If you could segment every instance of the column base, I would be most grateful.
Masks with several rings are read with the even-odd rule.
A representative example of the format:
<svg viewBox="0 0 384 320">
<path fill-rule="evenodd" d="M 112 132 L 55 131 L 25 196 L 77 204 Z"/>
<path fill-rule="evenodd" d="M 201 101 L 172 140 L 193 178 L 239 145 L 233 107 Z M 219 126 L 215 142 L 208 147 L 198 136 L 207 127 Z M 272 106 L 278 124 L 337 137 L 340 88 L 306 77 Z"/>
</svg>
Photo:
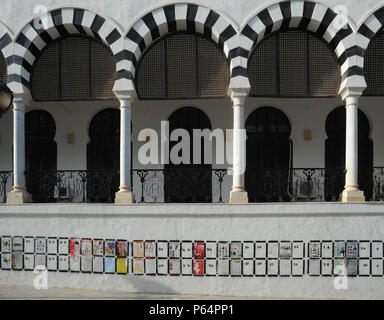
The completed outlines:
<svg viewBox="0 0 384 320">
<path fill-rule="evenodd" d="M 241 191 L 237 190 L 233 190 L 232 192 L 231 190 L 229 202 L 231 204 L 248 204 L 248 194 L 247 192 L 243 190 Z"/>
<path fill-rule="evenodd" d="M 115 204 L 132 204 L 136 203 L 134 193 L 131 191 L 120 191 L 115 194 Z"/>
<path fill-rule="evenodd" d="M 7 194 L 7 204 L 20 204 L 31 203 L 32 201 L 32 195 L 25 191 L 15 190 L 13 191 L 12 191 Z"/>
<path fill-rule="evenodd" d="M 365 202 L 365 199 L 364 192 L 357 189 L 355 190 L 344 190 L 342 193 L 342 202 Z"/>
</svg>

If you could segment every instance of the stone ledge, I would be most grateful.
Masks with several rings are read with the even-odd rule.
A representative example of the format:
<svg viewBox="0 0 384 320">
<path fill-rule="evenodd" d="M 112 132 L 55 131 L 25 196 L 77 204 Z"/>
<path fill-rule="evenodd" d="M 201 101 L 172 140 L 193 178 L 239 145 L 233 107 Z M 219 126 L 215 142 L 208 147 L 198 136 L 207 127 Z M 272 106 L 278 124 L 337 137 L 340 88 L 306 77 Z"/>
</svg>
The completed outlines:
<svg viewBox="0 0 384 320">
<path fill-rule="evenodd" d="M 159 217 L 163 216 L 172 217 L 203 217 L 205 216 L 214 218 L 223 217 L 282 217 L 329 216 L 333 217 L 348 216 L 384 216 L 384 202 L 348 203 L 329 203 L 325 202 L 319 203 L 306 203 L 286 203 L 240 204 L 236 205 L 222 204 L 135 204 L 124 205 L 104 204 L 34 204 L 12 205 L 0 205 L 0 217 L 15 217 L 19 216 L 38 217 L 61 217 L 65 216 L 72 217 L 106 217 L 121 216 L 126 218 L 139 216 L 144 217 Z"/>
</svg>

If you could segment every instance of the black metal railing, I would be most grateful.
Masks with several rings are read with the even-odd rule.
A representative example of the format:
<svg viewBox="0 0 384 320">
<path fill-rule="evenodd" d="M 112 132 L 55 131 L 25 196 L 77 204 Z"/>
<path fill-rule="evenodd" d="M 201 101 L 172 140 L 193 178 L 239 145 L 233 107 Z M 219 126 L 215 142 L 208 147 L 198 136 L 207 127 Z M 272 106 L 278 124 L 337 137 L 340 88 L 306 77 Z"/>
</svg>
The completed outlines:
<svg viewBox="0 0 384 320">
<path fill-rule="evenodd" d="M 6 203 L 7 199 L 7 193 L 11 191 L 12 187 L 12 172 L 10 171 L 0 171 L 0 203 Z"/>
<path fill-rule="evenodd" d="M 370 200 L 375 201 L 384 201 L 384 167 L 376 167 L 374 168 L 373 169 L 373 192 L 372 199 L 368 199 Z"/>
<path fill-rule="evenodd" d="M 138 203 L 227 203 L 232 184 L 232 178 L 228 169 L 213 169 L 202 166 L 190 168 L 183 167 L 177 168 L 173 167 L 162 169 L 138 169 L 132 170 L 132 178 L 133 190 Z M 345 182 L 345 170 L 341 168 L 296 168 L 288 169 L 247 170 L 245 177 L 245 182 L 250 202 L 262 202 L 339 201 Z M 26 172 L 27 189 L 35 203 L 59 202 L 92 203 L 113 203 L 119 184 L 119 172 L 115 170 L 43 170 Z M 384 201 L 384 167 L 369 168 L 359 168 L 359 177 L 360 189 L 365 192 L 366 201 Z M 0 203 L 6 203 L 7 193 L 12 189 L 12 171 L 0 171 Z"/>
<path fill-rule="evenodd" d="M 26 183 L 28 192 L 32 195 L 33 202 L 44 203 L 59 202 L 95 203 L 110 203 L 114 202 L 115 193 L 118 191 L 119 181 L 119 172 L 115 170 L 45 170 L 43 171 L 32 171 L 26 172 Z"/>
<path fill-rule="evenodd" d="M 330 169 L 318 168 L 296 168 L 292 169 L 288 168 L 286 169 L 270 169 L 247 171 L 245 177 L 245 183 L 250 202 L 289 202 L 312 201 L 338 201 L 344 185 L 345 173 L 343 168 L 334 168 Z"/>
<path fill-rule="evenodd" d="M 268 169 L 247 171 L 245 181 L 250 202 L 307 202 L 312 201 L 325 202 L 338 202 L 345 185 L 345 168 L 289 168 L 287 169 Z M 215 202 L 220 203 L 224 202 L 224 188 L 227 194 L 233 183 L 226 169 L 209 170 L 201 169 L 166 169 L 143 170 L 133 170 L 133 181 L 134 189 L 138 202 L 142 203 L 167 202 Z M 366 200 L 384 201 L 384 169 L 377 168 L 373 169 L 360 168 L 359 173 L 361 184 L 361 189 L 365 191 Z M 228 198 L 226 193 L 226 201 Z"/>
<path fill-rule="evenodd" d="M 193 168 L 171 168 L 167 169 L 136 169 L 132 171 L 132 177 L 135 194 L 139 203 L 159 203 L 163 202 L 168 203 L 224 203 L 224 194 L 223 190 L 224 180 L 227 175 L 227 169 Z"/>
<path fill-rule="evenodd" d="M 345 174 L 346 172 L 344 168 L 296 168 L 292 169 L 272 169 L 246 172 L 246 187 L 251 202 L 287 202 L 310 201 L 331 202 L 340 201 L 341 196 L 345 183 Z M 361 167 L 359 170 L 359 188 L 364 191 L 366 201 L 384 201 L 384 167 L 369 168 Z"/>
</svg>

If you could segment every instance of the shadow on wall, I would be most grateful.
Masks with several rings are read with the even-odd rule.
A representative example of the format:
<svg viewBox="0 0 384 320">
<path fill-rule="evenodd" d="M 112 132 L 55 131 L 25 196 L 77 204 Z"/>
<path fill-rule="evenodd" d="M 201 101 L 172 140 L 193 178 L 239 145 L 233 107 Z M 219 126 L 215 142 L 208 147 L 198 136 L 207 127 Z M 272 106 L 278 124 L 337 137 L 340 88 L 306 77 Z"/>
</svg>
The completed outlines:
<svg viewBox="0 0 384 320">
<path fill-rule="evenodd" d="M 133 287 L 134 287 L 134 291 L 138 293 L 144 293 L 163 294 L 175 294 L 179 293 L 175 291 L 170 287 L 156 281 L 147 278 L 141 277 L 136 277 L 136 276 L 129 279 L 129 280 Z"/>
</svg>

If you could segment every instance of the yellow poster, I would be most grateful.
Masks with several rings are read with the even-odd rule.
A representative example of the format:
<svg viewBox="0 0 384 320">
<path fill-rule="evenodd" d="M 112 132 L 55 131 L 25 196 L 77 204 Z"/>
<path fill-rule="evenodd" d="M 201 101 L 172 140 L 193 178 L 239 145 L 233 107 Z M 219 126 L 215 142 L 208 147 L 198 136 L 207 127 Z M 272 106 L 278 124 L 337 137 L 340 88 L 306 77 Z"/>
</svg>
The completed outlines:
<svg viewBox="0 0 384 320">
<path fill-rule="evenodd" d="M 117 258 L 117 273 L 122 274 L 126 274 L 127 272 L 127 259 L 125 258 Z"/>
</svg>

